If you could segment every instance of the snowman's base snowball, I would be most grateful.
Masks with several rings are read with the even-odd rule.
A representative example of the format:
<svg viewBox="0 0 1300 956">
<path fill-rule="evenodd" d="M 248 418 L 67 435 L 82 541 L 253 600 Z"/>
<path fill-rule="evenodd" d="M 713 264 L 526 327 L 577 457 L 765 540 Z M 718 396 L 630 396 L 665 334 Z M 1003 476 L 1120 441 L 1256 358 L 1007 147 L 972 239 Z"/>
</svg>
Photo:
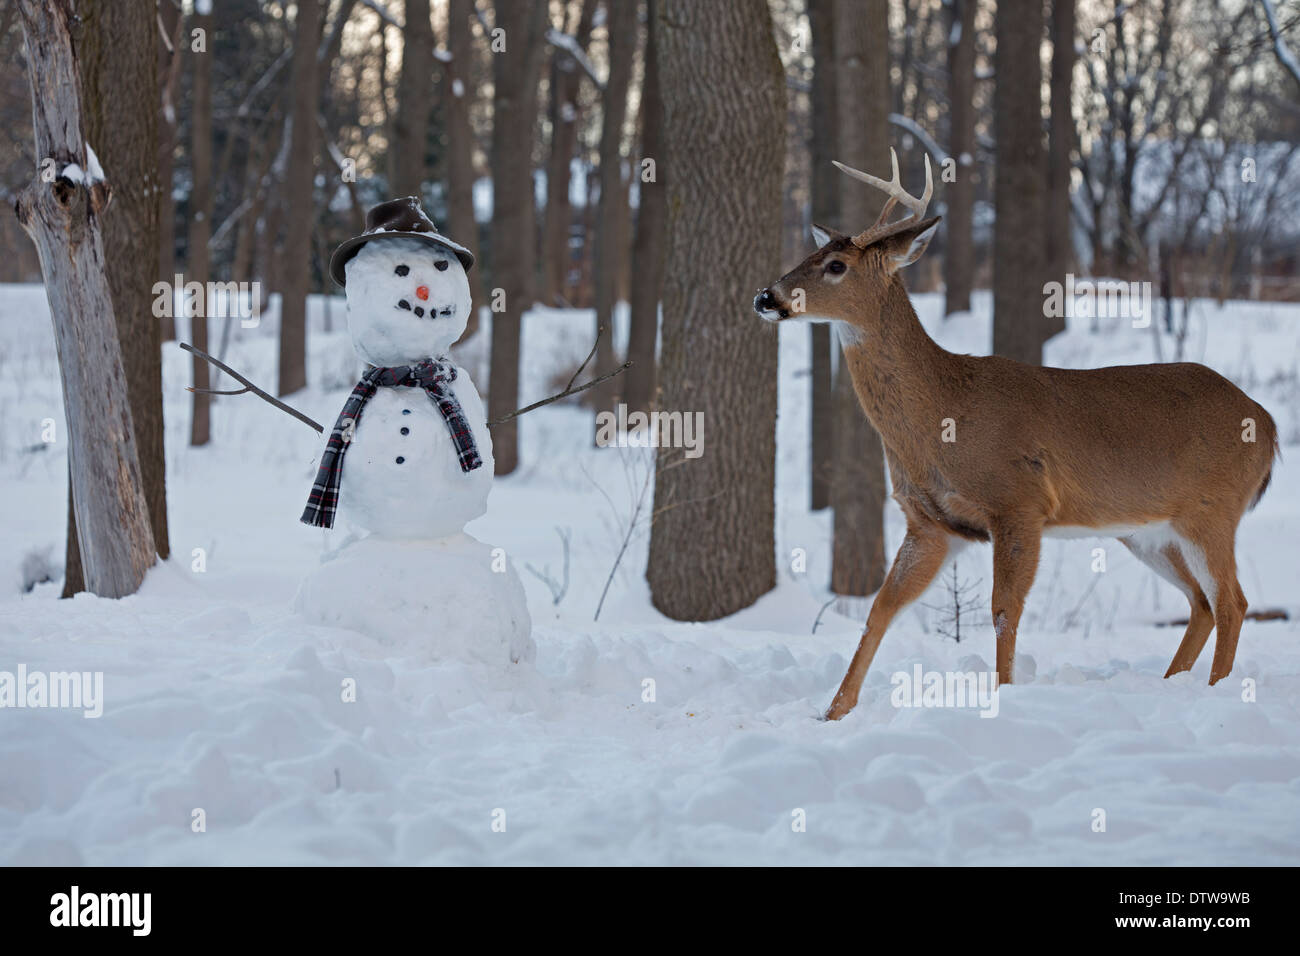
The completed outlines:
<svg viewBox="0 0 1300 956">
<path fill-rule="evenodd" d="M 399 654 L 417 654 L 431 659 L 498 664 L 534 660 L 535 650 L 523 586 L 515 570 L 502 554 L 494 558 L 493 548 L 464 533 L 433 540 L 395 539 L 369 535 L 344 546 L 306 576 L 296 596 L 293 608 L 311 622 L 359 631 Z"/>
</svg>

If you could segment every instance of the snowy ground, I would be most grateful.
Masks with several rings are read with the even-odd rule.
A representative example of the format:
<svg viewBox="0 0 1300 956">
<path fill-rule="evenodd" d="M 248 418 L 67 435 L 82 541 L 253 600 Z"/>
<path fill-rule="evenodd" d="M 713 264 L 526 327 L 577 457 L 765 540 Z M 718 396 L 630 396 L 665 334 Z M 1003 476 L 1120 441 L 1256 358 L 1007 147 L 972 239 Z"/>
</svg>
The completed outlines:
<svg viewBox="0 0 1300 956">
<path fill-rule="evenodd" d="M 782 327 L 777 590 L 725 621 L 691 626 L 664 620 L 648 603 L 643 528 L 615 577 L 598 623 L 591 620 L 647 467 L 644 450 L 589 448 L 589 412 L 553 406 L 522 418 L 523 467 L 494 488 L 489 514 L 468 530 L 508 550 L 527 586 L 538 652 L 535 666 L 493 667 L 438 658 L 437 622 L 399 653 L 358 632 L 308 626 L 289 609 L 299 582 L 327 545 L 297 521 L 321 441 L 310 429 L 250 397 L 222 400 L 214 409 L 214 444 L 199 451 L 186 448 L 188 359 L 173 346 L 164 350 L 172 559 L 152 572 L 140 594 L 121 601 L 57 600 L 57 581 L 23 594 L 24 570 L 62 563 L 66 463 L 60 389 L 43 289 L 8 286 L 0 300 L 0 670 L 104 671 L 104 716 L 85 720 L 77 710 L 0 709 L 0 863 L 416 863 L 1295 864 L 1300 858 L 1300 652 L 1297 589 L 1300 307 L 1197 303 L 1186 355 L 1229 374 L 1275 414 L 1288 447 L 1264 502 L 1243 521 L 1238 544 L 1242 583 L 1253 605 L 1288 609 L 1291 622 L 1245 624 L 1233 677 L 1207 688 L 1208 650 L 1192 674 L 1161 680 L 1182 629 L 1155 625 L 1186 614 L 1184 599 L 1109 540 L 1047 541 L 1019 642 L 1021 682 L 1002 691 L 994 720 L 973 709 L 898 709 L 889 700 L 895 671 L 989 671 L 994 656 L 987 617 L 989 550 L 976 546 L 960 555 L 958 576 L 974 586 L 981 611 L 960 644 L 938 634 L 941 614 L 920 605 L 900 616 L 883 644 L 856 712 L 838 724 L 817 721 L 842 675 L 866 613 L 864 602 L 826 610 L 830 517 L 806 510 L 807 328 Z M 590 314 L 536 311 L 526 321 L 524 402 L 540 397 L 589 347 Z M 328 331 L 317 300 L 309 349 L 313 389 L 295 401 L 317 420 L 333 420 L 357 369 L 344 334 Z M 1095 335 L 1080 326 L 1050 344 L 1051 363 L 1081 366 L 1152 360 L 1153 334 L 1111 322 Z M 978 352 L 988 340 L 988 297 L 977 297 L 975 315 L 941 323 L 937 296 L 917 297 L 922 317 L 948 348 Z M 274 317 L 254 331 L 236 330 L 228 361 L 260 383 L 274 384 Z M 524 564 L 561 576 L 560 528 L 571 536 L 570 586 L 559 604 Z M 344 679 L 357 680 L 357 702 L 340 701 Z M 1107 572 L 1091 571 L 1097 546 L 1106 548 Z M 1256 702 L 1242 702 L 1244 678 L 1256 680 Z M 43 419 L 56 421 L 56 441 L 42 443 Z M 897 509 L 890 511 L 891 547 L 902 533 Z M 195 808 L 205 811 L 206 833 L 191 830 Z M 807 552 L 806 572 L 794 571 L 796 548 Z"/>
</svg>

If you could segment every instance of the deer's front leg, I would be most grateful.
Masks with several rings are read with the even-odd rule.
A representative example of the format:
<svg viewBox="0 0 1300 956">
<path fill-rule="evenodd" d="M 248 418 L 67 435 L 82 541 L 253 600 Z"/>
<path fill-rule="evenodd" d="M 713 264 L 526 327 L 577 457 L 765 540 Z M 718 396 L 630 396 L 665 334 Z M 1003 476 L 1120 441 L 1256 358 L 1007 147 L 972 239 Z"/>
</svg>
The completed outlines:
<svg viewBox="0 0 1300 956">
<path fill-rule="evenodd" d="M 1012 684 L 1017 630 L 1026 597 L 1035 577 L 1039 558 L 1042 529 L 1040 522 L 1024 521 L 997 527 L 992 530 L 994 575 L 992 602 L 992 610 L 996 641 L 996 656 L 999 684 Z"/>
<path fill-rule="evenodd" d="M 896 614 L 922 594 L 940 570 L 949 550 L 948 536 L 938 525 L 910 519 L 908 531 L 882 586 L 874 599 L 861 640 L 839 689 L 826 715 L 827 719 L 838 720 L 851 711 L 857 702 L 860 688 L 885 631 Z"/>
</svg>

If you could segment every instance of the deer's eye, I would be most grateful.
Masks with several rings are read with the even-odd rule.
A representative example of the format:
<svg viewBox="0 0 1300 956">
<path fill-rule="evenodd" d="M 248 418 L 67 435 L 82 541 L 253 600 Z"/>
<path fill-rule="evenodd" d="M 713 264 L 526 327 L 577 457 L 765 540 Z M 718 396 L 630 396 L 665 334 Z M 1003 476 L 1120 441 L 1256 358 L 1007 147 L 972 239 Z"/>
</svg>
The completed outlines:
<svg viewBox="0 0 1300 956">
<path fill-rule="evenodd" d="M 397 266 L 395 270 L 396 275 L 401 276 L 405 276 L 409 274 L 409 266 L 403 264 Z"/>
<path fill-rule="evenodd" d="M 842 274 L 846 271 L 846 266 L 844 262 L 840 260 L 831 260 L 826 267 L 826 271 L 831 274 L 837 275 Z"/>
</svg>

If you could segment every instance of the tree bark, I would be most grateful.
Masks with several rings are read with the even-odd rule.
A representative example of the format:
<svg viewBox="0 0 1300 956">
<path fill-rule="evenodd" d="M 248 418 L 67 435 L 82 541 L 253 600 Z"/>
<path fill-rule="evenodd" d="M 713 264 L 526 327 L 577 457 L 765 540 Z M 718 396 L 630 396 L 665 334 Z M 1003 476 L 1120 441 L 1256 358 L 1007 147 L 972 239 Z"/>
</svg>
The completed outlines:
<svg viewBox="0 0 1300 956">
<path fill-rule="evenodd" d="M 475 138 L 470 119 L 470 111 L 476 89 L 472 67 L 475 56 L 471 25 L 473 14 L 473 0 L 451 0 L 449 10 L 448 43 L 451 60 L 448 65 L 445 107 L 446 137 L 447 232 L 452 238 L 470 251 L 476 258 L 476 268 L 470 270 L 468 275 L 474 307 L 462 341 L 476 333 L 479 323 L 479 311 L 486 303 L 477 220 L 474 213 L 473 189 L 476 178 L 473 162 Z"/>
<path fill-rule="evenodd" d="M 543 229 L 543 301 L 550 306 L 568 302 L 570 266 L 572 259 L 569 241 L 572 222 L 572 209 L 569 197 L 572 161 L 576 150 L 580 117 L 578 98 L 585 73 L 570 54 L 558 48 L 553 54 L 551 74 L 552 89 L 550 113 L 552 132 L 547 171 L 547 201 Z M 576 28 L 573 34 L 578 45 L 585 50 L 589 41 L 598 0 L 578 0 L 581 4 Z"/>
<path fill-rule="evenodd" d="M 835 70 L 834 0 L 809 0 L 808 8 L 814 69 L 812 84 L 811 189 L 812 222 L 822 226 L 840 229 L 840 174 L 831 163 L 837 157 L 837 86 Z M 832 371 L 833 347 L 830 323 L 810 323 L 811 370 L 810 379 L 810 508 L 820 510 L 830 506 L 833 462 L 834 409 Z"/>
<path fill-rule="evenodd" d="M 17 217 L 37 247 L 54 327 L 68 429 L 71 488 L 86 589 L 102 597 L 120 597 L 136 591 L 156 557 L 137 451 L 99 219 L 109 197 L 108 183 L 96 180 L 89 150 L 82 139 L 83 119 L 82 92 L 72 34 L 76 16 L 69 0 L 18 0 L 26 42 L 27 71 L 32 97 L 37 176 L 16 200 Z M 152 95 L 143 104 L 152 110 Z"/>
<path fill-rule="evenodd" d="M 321 14 L 319 0 L 298 0 L 292 72 L 292 124 L 288 156 L 289 168 L 284 182 L 285 202 L 285 236 L 283 248 L 278 394 L 283 397 L 306 386 L 306 300 L 309 283 L 312 227 L 315 219 L 313 211 L 313 186 L 316 133 L 317 51 L 321 33 Z"/>
<path fill-rule="evenodd" d="M 1074 139 L 1074 121 L 1072 107 L 1072 77 L 1075 60 L 1075 0 L 1052 0 L 1052 54 L 1050 88 L 1051 114 L 1048 159 L 1046 209 L 1046 277 L 1064 283 L 1066 274 L 1072 270 L 1072 257 L 1070 187 L 1072 171 L 1071 153 Z M 1049 336 L 1065 330 L 1066 320 L 1062 317 L 1044 317 L 1045 335 Z"/>
<path fill-rule="evenodd" d="M 1043 314 L 1044 242 L 1043 238 L 1045 161 L 1042 131 L 1041 76 L 1040 54 L 1044 24 L 1041 4 L 1002 4 L 996 15 L 997 49 L 996 53 L 995 128 L 997 155 L 995 184 L 993 352 L 1030 364 L 1040 364 L 1048 326 Z"/>
<path fill-rule="evenodd" d="M 179 7 L 168 0 L 157 5 L 161 36 L 157 39 L 158 50 L 159 122 L 157 176 L 160 186 L 158 194 L 158 279 L 173 284 L 176 271 L 173 184 L 174 153 L 176 144 L 177 122 L 176 93 L 182 59 L 180 48 L 183 20 Z M 176 335 L 175 318 L 170 313 L 159 319 L 161 341 L 175 340 Z"/>
<path fill-rule="evenodd" d="M 212 177 L 213 157 L 212 95 L 213 14 L 196 14 L 192 21 L 193 30 L 202 30 L 206 39 L 204 51 L 191 50 L 188 57 L 193 64 L 193 81 L 191 115 L 191 172 L 192 184 L 188 209 L 189 224 L 187 244 L 186 283 L 196 282 L 206 291 L 195 297 L 185 296 L 183 300 L 190 306 L 190 341 L 197 349 L 208 350 L 208 311 L 207 284 L 211 277 L 209 241 L 211 237 L 213 206 Z M 193 385 L 190 445 L 205 446 L 210 440 L 211 396 L 200 391 L 210 385 L 209 365 L 197 356 L 192 356 Z"/>
<path fill-rule="evenodd" d="M 839 595 L 863 596 L 878 590 L 885 573 L 883 510 L 887 494 L 882 443 L 860 406 L 842 354 L 834 384 L 835 419 L 832 503 L 834 509 L 831 589 Z M 862 170 L 886 172 L 890 167 L 888 114 L 889 102 L 888 0 L 866 0 L 862 3 L 837 3 L 835 9 L 835 40 L 837 71 L 838 146 L 841 161 Z M 882 193 L 857 182 L 841 182 L 842 218 L 847 231 L 859 231 L 873 224 L 883 205 Z"/>
<path fill-rule="evenodd" d="M 503 29 L 504 51 L 494 53 L 494 115 L 491 150 L 494 193 L 491 250 L 494 290 L 488 405 L 488 419 L 501 418 L 518 407 L 521 319 L 534 300 L 535 218 L 531 156 L 536 116 L 536 96 L 547 16 L 545 0 L 496 0 L 496 25 Z M 518 465 L 517 420 L 512 419 L 492 429 L 496 474 L 510 474 Z M 496 291 L 501 293 L 499 312 Z"/>
<path fill-rule="evenodd" d="M 707 429 L 701 457 L 687 458 L 684 448 L 659 448 L 647 576 L 654 606 L 673 619 L 698 621 L 717 619 L 749 605 L 775 584 L 774 505 L 777 338 L 774 328 L 756 321 L 748 306 L 753 293 L 779 274 L 782 184 L 786 128 L 785 80 L 766 0 L 702 3 L 691 0 L 662 0 L 653 25 L 660 63 L 668 176 L 668 251 L 665 271 L 661 368 L 662 410 L 701 415 Z"/>
<path fill-rule="evenodd" d="M 975 158 L 975 109 L 973 105 L 977 0 L 953 0 L 949 7 L 949 36 L 957 33 L 956 42 L 948 45 L 949 66 L 950 154 L 956 162 L 954 181 L 945 185 L 947 192 L 945 269 L 945 315 L 969 311 L 974 272 L 973 221 Z"/>
<path fill-rule="evenodd" d="M 648 410 L 658 405 L 655 373 L 660 301 L 662 293 L 667 219 L 666 175 L 668 160 L 664 153 L 663 108 L 654 24 L 658 0 L 648 0 L 644 79 L 641 94 L 641 161 L 654 160 L 654 179 L 648 182 L 642 164 L 635 164 L 633 174 L 638 176 L 640 197 L 632 259 L 628 359 L 634 363 L 625 374 L 625 399 L 630 410 Z"/>
<path fill-rule="evenodd" d="M 422 191 L 426 168 L 428 120 L 431 100 L 433 65 L 433 39 L 429 0 L 405 0 L 402 67 L 397 88 L 397 110 L 393 118 L 393 140 L 390 148 L 394 151 L 394 177 L 390 187 L 393 195 L 423 197 Z"/>
<path fill-rule="evenodd" d="M 156 552 L 164 559 L 169 556 L 159 321 L 153 315 L 156 252 L 159 247 L 159 193 L 166 191 L 159 180 L 158 111 L 152 107 L 159 94 L 156 65 L 157 22 L 154 10 L 146 5 L 124 4 L 108 0 L 81 0 L 76 9 L 81 22 L 77 53 L 82 83 L 86 138 L 114 179 L 113 200 L 100 219 L 106 264 L 118 332 L 136 445 Z"/>
<path fill-rule="evenodd" d="M 616 365 L 612 319 L 618 293 L 618 269 L 622 258 L 623 224 L 627 195 L 624 187 L 622 145 L 623 129 L 627 115 L 627 101 L 636 44 L 637 14 L 638 4 L 632 0 L 606 4 L 606 25 L 608 37 L 609 69 L 603 96 L 599 171 L 600 189 L 595 247 L 596 329 L 605 329 L 598 342 L 595 366 L 597 374 L 609 373 Z M 623 383 L 618 379 L 612 379 L 592 390 L 591 400 L 598 410 L 611 408 Z"/>
</svg>

